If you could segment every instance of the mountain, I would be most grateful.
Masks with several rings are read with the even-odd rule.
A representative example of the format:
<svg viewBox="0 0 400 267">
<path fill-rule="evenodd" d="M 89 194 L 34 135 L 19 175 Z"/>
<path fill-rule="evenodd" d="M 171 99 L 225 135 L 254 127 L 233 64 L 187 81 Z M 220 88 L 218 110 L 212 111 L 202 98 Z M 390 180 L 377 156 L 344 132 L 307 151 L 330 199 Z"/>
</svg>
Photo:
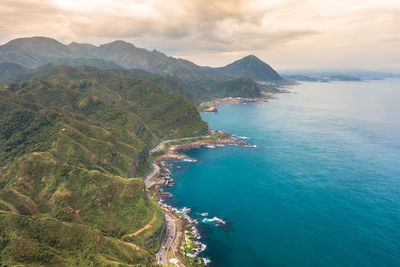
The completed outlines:
<svg viewBox="0 0 400 267">
<path fill-rule="evenodd" d="M 178 78 L 184 81 L 210 80 L 215 79 L 222 80 L 226 78 L 218 74 L 211 68 L 198 66 L 190 61 L 169 57 L 162 53 L 155 50 L 151 51 L 142 48 L 138 48 L 130 43 L 122 41 L 117 41 L 99 46 L 99 47 L 88 44 L 79 44 L 74 42 L 69 45 L 65 45 L 53 39 L 44 37 L 32 37 L 30 38 L 21 38 L 13 40 L 4 45 L 0 46 L 0 62 L 7 62 L 20 64 L 28 68 L 34 68 L 49 63 L 62 64 L 62 60 L 69 65 L 67 59 L 69 59 L 72 63 L 74 59 L 102 59 L 113 63 L 128 69 L 133 68 L 142 69 L 155 74 L 170 75 Z M 78 65 L 74 63 L 71 65 Z"/>
<path fill-rule="evenodd" d="M 259 82 L 270 82 L 278 84 L 282 84 L 286 81 L 270 66 L 255 56 L 254 55 L 250 55 L 245 57 L 223 67 L 215 68 L 218 72 L 224 75 L 231 77 L 248 77 L 253 79 Z"/>
<path fill-rule="evenodd" d="M 138 48 L 130 43 L 122 41 L 116 41 L 111 43 L 102 45 L 98 48 L 96 54 L 97 56 L 106 60 L 112 60 L 118 64 L 126 68 L 133 68 L 142 69 L 155 74 L 168 75 L 178 78 L 184 82 L 191 81 L 218 80 L 227 80 L 227 78 L 215 72 L 212 68 L 206 67 L 201 67 L 187 60 L 170 57 L 156 50 L 150 51 L 142 48 Z"/>
<path fill-rule="evenodd" d="M 68 47 L 53 39 L 44 37 L 34 37 L 30 38 L 21 38 L 13 40 L 9 42 L 4 45 L 0 46 L 0 62 L 16 63 L 28 68 L 36 67 L 50 62 L 55 58 L 67 57 L 70 56 L 70 50 Z"/>
<path fill-rule="evenodd" d="M 216 95 L 236 96 L 236 94 L 229 94 L 231 90 L 220 89 L 218 86 L 225 83 L 233 84 L 237 83 L 236 87 L 243 83 L 243 80 L 235 79 L 237 76 L 229 77 L 219 71 L 209 67 L 201 67 L 187 60 L 167 56 L 164 54 L 155 50 L 151 51 L 137 47 L 130 43 L 122 41 L 116 41 L 98 46 L 87 44 L 72 43 L 67 46 L 53 39 L 42 37 L 33 37 L 31 38 L 22 38 L 13 40 L 4 45 L 0 46 L 0 62 L 14 63 L 21 64 L 27 68 L 36 68 L 49 63 L 74 66 L 85 65 L 95 66 L 104 69 L 115 69 L 119 68 L 136 69 L 140 69 L 150 73 L 168 77 L 173 77 L 179 79 L 185 87 L 191 90 L 192 100 L 200 101 L 207 100 Z M 253 95 L 255 91 L 249 92 L 245 90 L 240 90 L 242 97 L 249 97 Z M 247 79 L 246 84 L 253 83 L 245 88 L 258 88 L 255 82 Z M 284 80 L 274 78 L 270 82 L 282 81 Z M 254 95 L 261 96 L 261 91 Z"/>
<path fill-rule="evenodd" d="M 125 76 L 117 70 L 109 71 L 87 66 L 76 67 L 50 65 L 44 67 L 27 81 L 7 83 L 0 87 L 0 240 L 2 266 L 28 265 L 41 266 L 73 266 L 150 265 L 155 262 L 155 254 L 158 250 L 165 224 L 163 214 L 158 204 L 146 196 L 142 176 L 150 170 L 149 150 L 163 139 L 201 135 L 208 131 L 208 126 L 201 118 L 195 106 L 178 93 L 165 94 L 158 83 L 150 80 Z M 140 228 L 145 230 L 134 235 Z"/>
</svg>

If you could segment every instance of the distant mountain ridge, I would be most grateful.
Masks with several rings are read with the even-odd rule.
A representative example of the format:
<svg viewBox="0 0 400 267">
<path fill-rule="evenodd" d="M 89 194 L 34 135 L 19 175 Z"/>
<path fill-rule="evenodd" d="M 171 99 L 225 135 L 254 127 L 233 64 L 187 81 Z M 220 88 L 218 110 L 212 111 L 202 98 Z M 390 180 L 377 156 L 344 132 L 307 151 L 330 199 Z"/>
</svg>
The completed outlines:
<svg viewBox="0 0 400 267">
<path fill-rule="evenodd" d="M 31 37 L 12 40 L 5 44 L 0 46 L 0 63 L 12 63 L 20 65 L 28 71 L 50 63 L 59 65 L 80 66 L 84 65 L 93 66 L 104 70 L 115 69 L 135 69 L 135 73 L 139 69 L 154 74 L 164 76 L 171 76 L 183 82 L 184 86 L 188 88 L 193 96 L 190 100 L 196 103 L 214 98 L 237 96 L 246 97 L 262 97 L 262 85 L 256 82 L 265 82 L 273 86 L 279 86 L 291 83 L 284 79 L 270 66 L 254 56 L 248 56 L 222 68 L 215 68 L 199 66 L 187 60 L 174 58 L 155 50 L 151 51 L 141 48 L 124 41 L 116 41 L 98 46 L 73 42 L 68 45 L 63 44 L 53 39 L 45 37 Z M 14 72 L 2 71 L 8 75 Z M 0 78 L 5 76 L 0 74 Z M 246 77 L 251 79 L 242 79 Z"/>
<path fill-rule="evenodd" d="M 68 59 L 72 61 L 78 58 L 85 59 L 102 59 L 108 61 L 112 61 L 116 64 L 128 69 L 133 68 L 142 69 L 153 73 L 174 76 L 184 81 L 213 80 L 227 80 L 226 76 L 231 77 L 247 77 L 252 78 L 257 81 L 279 81 L 283 80 L 276 71 L 272 69 L 269 65 L 252 55 L 239 60 L 222 68 L 215 68 L 199 66 L 187 60 L 170 57 L 156 50 L 151 51 L 137 47 L 130 43 L 120 40 L 98 46 L 73 42 L 69 45 L 65 45 L 53 39 L 45 37 L 32 37 L 28 38 L 21 38 L 12 40 L 5 44 L 0 46 L 0 62 L 16 63 L 29 68 L 37 67 L 51 62 L 56 63 L 55 60 Z M 248 67 L 248 70 L 243 70 L 244 67 Z"/>
<path fill-rule="evenodd" d="M 111 61 L 125 68 L 133 68 L 142 69 L 157 74 L 174 76 L 184 81 L 211 80 L 227 80 L 223 76 L 215 72 L 212 68 L 206 67 L 201 67 L 187 60 L 173 58 L 155 50 L 151 51 L 137 47 L 130 43 L 123 41 L 116 41 L 98 46 L 87 44 L 81 44 L 74 42 L 68 45 L 65 45 L 53 39 L 45 37 L 32 37 L 30 38 L 21 38 L 13 40 L 0 47 L 0 62 L 16 63 L 29 68 L 34 68 L 51 62 L 55 63 L 61 59 L 73 61 L 80 58 L 82 62 L 86 59 L 102 59 L 107 61 Z"/>
</svg>

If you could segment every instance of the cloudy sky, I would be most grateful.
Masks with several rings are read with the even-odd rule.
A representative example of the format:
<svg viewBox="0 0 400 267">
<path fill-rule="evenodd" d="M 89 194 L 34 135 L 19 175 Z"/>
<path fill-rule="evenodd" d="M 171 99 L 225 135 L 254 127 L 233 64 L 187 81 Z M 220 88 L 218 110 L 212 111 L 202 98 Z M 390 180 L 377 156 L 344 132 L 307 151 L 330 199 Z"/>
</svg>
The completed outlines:
<svg viewBox="0 0 400 267">
<path fill-rule="evenodd" d="M 73 41 L 91 43 L 96 45 L 118 39 L 129 41 L 140 47 L 159 50 L 167 54 L 188 59 L 200 65 L 221 66 L 248 54 L 256 55 L 278 69 L 331 68 L 360 68 L 400 72 L 400 0 L 232 0 L 0 0 L 0 44 L 15 38 L 33 36 L 49 36 L 67 44 Z"/>
</svg>

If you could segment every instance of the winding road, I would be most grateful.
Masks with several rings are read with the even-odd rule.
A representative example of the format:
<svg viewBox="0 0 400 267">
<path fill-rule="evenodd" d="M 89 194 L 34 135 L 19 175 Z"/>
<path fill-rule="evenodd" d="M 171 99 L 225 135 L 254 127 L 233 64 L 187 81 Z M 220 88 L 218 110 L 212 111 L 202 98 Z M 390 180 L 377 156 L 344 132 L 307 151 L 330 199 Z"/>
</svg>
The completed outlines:
<svg viewBox="0 0 400 267">
<path fill-rule="evenodd" d="M 157 164 L 153 163 L 153 170 L 144 178 L 144 182 L 147 189 L 148 187 L 150 182 L 152 178 L 158 174 L 160 170 L 159 166 Z M 150 155 L 162 149 L 165 144 L 172 141 L 176 141 L 174 140 L 166 140 L 160 143 L 155 147 L 151 150 L 150 151 Z"/>
<path fill-rule="evenodd" d="M 162 148 L 163 148 L 164 144 L 169 143 L 167 142 L 176 141 L 174 140 L 167 140 L 163 141 L 160 143 L 155 147 L 151 150 L 150 149 L 150 154 L 151 154 L 158 151 Z M 180 139 L 175 139 L 178 140 Z"/>
<path fill-rule="evenodd" d="M 160 250 L 156 253 L 157 264 L 165 266 L 169 266 L 168 259 L 168 252 L 176 240 L 177 234 L 177 223 L 175 219 L 166 213 L 165 212 L 166 228 L 166 234 L 160 246 Z M 153 177 L 159 174 L 161 168 L 157 164 L 153 163 L 153 169 L 144 179 L 145 186 L 147 188 L 152 185 L 150 184 Z M 150 151 L 150 155 L 162 149 L 164 145 L 170 142 L 174 141 L 190 139 L 193 137 L 186 137 L 188 138 L 183 138 L 172 140 L 166 140 L 162 142 L 155 147 Z M 210 137 L 211 135 L 205 136 L 199 136 L 202 138 Z"/>
<path fill-rule="evenodd" d="M 177 227 L 176 222 L 172 217 L 167 214 L 165 214 L 166 224 L 166 233 L 160 247 L 160 251 L 156 254 L 157 260 L 157 264 L 163 265 L 164 266 L 168 266 L 168 252 L 171 247 L 175 241 L 177 233 Z"/>
<path fill-rule="evenodd" d="M 163 265 L 164 266 L 168 266 L 168 252 L 171 247 L 175 241 L 176 237 L 177 231 L 176 221 L 172 217 L 165 213 L 166 227 L 166 233 L 162 242 L 160 246 L 160 250 L 156 255 L 157 260 L 157 264 Z M 160 169 L 158 165 L 153 163 L 153 168 L 152 172 L 147 175 L 144 179 L 144 182 L 147 188 L 152 178 L 160 172 Z M 176 140 L 165 140 L 152 149 L 149 154 L 151 154 L 160 150 L 164 147 L 165 144 Z"/>
<path fill-rule="evenodd" d="M 164 147 L 165 144 L 175 141 L 180 141 L 194 138 L 192 137 L 187 137 L 183 138 L 168 140 L 163 141 L 157 145 L 157 146 L 150 150 L 150 155 L 160 150 Z M 153 163 L 153 170 L 143 179 L 146 186 L 147 188 L 152 178 L 159 173 L 160 169 L 157 165 Z M 204 136 L 199 136 L 196 138 L 206 138 L 211 136 L 211 133 L 210 135 Z"/>
<path fill-rule="evenodd" d="M 147 189 L 149 186 L 149 184 L 152 178 L 160 172 L 160 169 L 158 165 L 153 163 L 153 169 L 151 173 L 147 175 L 144 179 L 144 182 Z"/>
</svg>

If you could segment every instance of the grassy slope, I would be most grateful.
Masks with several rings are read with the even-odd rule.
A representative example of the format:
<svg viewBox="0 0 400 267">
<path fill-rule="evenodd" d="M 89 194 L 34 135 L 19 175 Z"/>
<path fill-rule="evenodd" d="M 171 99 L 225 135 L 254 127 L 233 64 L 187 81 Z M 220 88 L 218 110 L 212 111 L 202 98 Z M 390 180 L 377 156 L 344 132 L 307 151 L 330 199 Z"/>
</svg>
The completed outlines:
<svg viewBox="0 0 400 267">
<path fill-rule="evenodd" d="M 85 71 L 76 67 L 47 76 L 48 80 L 38 79 L 28 82 L 7 85 L 0 92 L 0 243 L 2 264 L 69 265 L 149 264 L 154 261 L 154 254 L 158 248 L 164 225 L 162 213 L 157 204 L 146 196 L 142 178 L 126 178 L 138 175 L 148 167 L 148 149 L 162 138 L 186 136 L 201 134 L 208 126 L 201 120 L 193 105 L 179 95 L 165 95 L 157 85 L 149 81 L 121 79 L 113 76 L 103 77 L 106 73 L 96 70 Z M 124 238 L 142 228 L 150 222 L 151 226 L 133 238 Z"/>
</svg>

